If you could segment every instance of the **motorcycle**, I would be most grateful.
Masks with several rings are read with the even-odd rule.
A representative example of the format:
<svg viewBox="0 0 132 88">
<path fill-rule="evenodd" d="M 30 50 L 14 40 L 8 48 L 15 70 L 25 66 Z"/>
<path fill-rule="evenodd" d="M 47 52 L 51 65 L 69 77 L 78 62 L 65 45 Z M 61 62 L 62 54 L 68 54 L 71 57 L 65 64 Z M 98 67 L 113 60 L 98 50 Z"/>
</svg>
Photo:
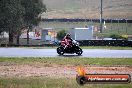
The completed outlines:
<svg viewBox="0 0 132 88">
<path fill-rule="evenodd" d="M 64 45 L 66 46 L 59 44 L 61 45 L 57 48 L 57 52 L 59 55 L 63 55 L 65 53 L 73 54 L 76 53 L 78 55 L 82 55 L 83 52 L 81 48 L 79 47 L 79 43 L 77 41 L 73 40 L 72 43 L 71 47 L 68 47 L 68 45 Z"/>
</svg>

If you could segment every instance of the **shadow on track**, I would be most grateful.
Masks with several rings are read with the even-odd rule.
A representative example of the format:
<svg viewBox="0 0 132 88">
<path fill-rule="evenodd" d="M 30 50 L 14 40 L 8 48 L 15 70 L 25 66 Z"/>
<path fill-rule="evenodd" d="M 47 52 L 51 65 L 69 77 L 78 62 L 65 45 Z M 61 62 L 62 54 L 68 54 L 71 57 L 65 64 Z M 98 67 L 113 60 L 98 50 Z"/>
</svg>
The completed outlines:
<svg viewBox="0 0 132 88">
<path fill-rule="evenodd" d="M 82 57 L 82 55 L 69 54 L 66 54 L 62 55 L 58 55 L 58 57 Z"/>
</svg>

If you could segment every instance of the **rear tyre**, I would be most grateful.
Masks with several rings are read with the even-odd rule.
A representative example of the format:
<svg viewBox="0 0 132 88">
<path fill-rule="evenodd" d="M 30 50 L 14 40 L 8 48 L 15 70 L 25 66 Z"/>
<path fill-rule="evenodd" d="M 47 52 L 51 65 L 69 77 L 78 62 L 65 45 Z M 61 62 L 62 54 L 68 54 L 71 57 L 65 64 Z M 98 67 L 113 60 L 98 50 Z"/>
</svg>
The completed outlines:
<svg viewBox="0 0 132 88">
<path fill-rule="evenodd" d="M 57 52 L 59 55 L 63 55 L 64 53 L 64 48 L 63 47 L 59 47 L 57 48 Z"/>
</svg>

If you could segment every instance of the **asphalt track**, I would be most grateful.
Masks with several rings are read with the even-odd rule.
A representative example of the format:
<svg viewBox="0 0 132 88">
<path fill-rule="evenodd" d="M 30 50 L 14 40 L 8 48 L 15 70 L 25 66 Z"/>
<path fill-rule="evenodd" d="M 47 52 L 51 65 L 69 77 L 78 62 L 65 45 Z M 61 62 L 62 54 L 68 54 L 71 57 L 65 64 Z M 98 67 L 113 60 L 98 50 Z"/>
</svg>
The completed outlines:
<svg viewBox="0 0 132 88">
<path fill-rule="evenodd" d="M 132 50 L 116 50 L 100 49 L 83 49 L 83 54 L 80 56 L 79 56 L 75 54 L 64 54 L 64 56 L 60 56 L 56 53 L 56 49 L 40 49 L 24 48 L 0 48 L 0 57 L 83 57 L 98 58 L 132 58 Z"/>
</svg>

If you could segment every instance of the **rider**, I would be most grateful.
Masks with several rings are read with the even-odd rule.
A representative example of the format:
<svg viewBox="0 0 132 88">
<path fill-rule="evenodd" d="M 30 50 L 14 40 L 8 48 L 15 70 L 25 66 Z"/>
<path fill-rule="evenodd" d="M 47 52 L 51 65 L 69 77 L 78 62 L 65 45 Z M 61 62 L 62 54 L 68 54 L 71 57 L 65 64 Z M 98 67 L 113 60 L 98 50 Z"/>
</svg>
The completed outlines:
<svg viewBox="0 0 132 88">
<path fill-rule="evenodd" d="M 64 47 L 65 45 L 65 49 L 67 47 L 72 47 L 72 43 L 73 39 L 72 39 L 70 34 L 68 32 L 65 37 L 63 39 L 61 43 Z"/>
</svg>

